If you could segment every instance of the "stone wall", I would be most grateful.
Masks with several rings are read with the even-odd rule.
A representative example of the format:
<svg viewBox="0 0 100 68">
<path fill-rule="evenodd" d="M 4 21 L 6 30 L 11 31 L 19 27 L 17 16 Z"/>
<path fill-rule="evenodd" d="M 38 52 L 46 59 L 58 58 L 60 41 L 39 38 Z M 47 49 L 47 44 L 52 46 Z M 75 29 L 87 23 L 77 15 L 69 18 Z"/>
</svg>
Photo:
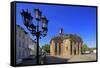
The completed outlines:
<svg viewBox="0 0 100 68">
<path fill-rule="evenodd" d="M 51 41 L 50 46 L 50 55 L 53 56 L 59 56 L 57 55 L 62 56 L 69 56 L 80 55 L 81 53 L 82 42 L 81 41 L 77 41 L 68 39 L 64 39 L 62 43 L 56 42 L 53 40 Z M 59 50 L 59 48 L 60 48 L 60 49 Z"/>
<path fill-rule="evenodd" d="M 55 56 L 55 42 L 52 40 L 50 44 L 50 54 L 51 56 Z"/>
</svg>

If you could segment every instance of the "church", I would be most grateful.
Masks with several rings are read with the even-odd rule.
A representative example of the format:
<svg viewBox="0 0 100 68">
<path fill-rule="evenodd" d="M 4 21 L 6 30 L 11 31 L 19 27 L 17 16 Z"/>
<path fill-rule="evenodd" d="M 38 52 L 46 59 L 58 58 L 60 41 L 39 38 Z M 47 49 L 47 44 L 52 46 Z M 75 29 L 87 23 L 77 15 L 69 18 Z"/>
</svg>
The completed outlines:
<svg viewBox="0 0 100 68">
<path fill-rule="evenodd" d="M 61 28 L 59 32 L 58 36 L 54 37 L 50 40 L 50 55 L 53 56 L 63 56 L 67 57 L 76 55 L 80 55 L 81 54 L 81 50 L 83 42 L 82 38 L 75 34 L 64 34 L 63 32 L 63 28 Z"/>
</svg>

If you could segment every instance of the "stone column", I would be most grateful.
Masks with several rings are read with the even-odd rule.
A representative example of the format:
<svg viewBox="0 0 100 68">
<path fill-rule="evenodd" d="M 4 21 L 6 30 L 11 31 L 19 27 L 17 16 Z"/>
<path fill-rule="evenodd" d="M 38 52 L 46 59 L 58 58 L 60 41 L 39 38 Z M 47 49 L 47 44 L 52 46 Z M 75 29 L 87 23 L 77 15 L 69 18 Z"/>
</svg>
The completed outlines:
<svg viewBox="0 0 100 68">
<path fill-rule="evenodd" d="M 78 43 L 77 41 L 75 45 L 76 47 L 76 54 L 77 56 L 79 52 L 78 47 Z"/>
<path fill-rule="evenodd" d="M 81 50 L 82 44 L 83 43 L 79 42 L 79 56 L 81 54 Z"/>
<path fill-rule="evenodd" d="M 52 47 L 53 49 L 51 42 L 50 44 L 50 53 L 51 57 L 53 55 L 52 52 L 53 54 L 53 50 Z"/>
<path fill-rule="evenodd" d="M 61 43 L 61 50 L 60 55 L 63 56 L 63 43 Z"/>
<path fill-rule="evenodd" d="M 50 47 L 50 54 L 51 56 L 55 56 L 55 43 L 52 41 L 51 40 Z"/>
<path fill-rule="evenodd" d="M 57 55 L 59 55 L 59 43 L 57 43 Z"/>
</svg>

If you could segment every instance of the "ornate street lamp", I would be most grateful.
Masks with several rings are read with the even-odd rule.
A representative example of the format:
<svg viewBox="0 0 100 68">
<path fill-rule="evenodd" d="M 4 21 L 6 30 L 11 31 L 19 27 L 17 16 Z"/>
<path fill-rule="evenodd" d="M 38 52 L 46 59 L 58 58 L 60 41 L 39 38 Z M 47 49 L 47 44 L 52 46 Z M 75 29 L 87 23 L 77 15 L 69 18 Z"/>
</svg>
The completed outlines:
<svg viewBox="0 0 100 68">
<path fill-rule="evenodd" d="M 37 42 L 37 52 L 36 50 L 37 54 L 37 64 L 41 64 L 39 62 L 39 37 L 40 39 L 42 35 L 44 38 L 47 34 L 48 28 L 48 21 L 46 17 L 41 16 L 42 14 L 42 12 L 37 8 L 38 9 L 34 9 L 35 14 L 35 18 L 37 22 L 38 21 L 36 25 L 33 23 L 32 24 L 33 17 L 31 16 L 31 12 L 30 14 L 27 9 L 27 11 L 22 10 L 21 14 L 23 19 L 24 24 L 34 37 L 35 36 L 36 36 Z M 39 29 L 39 23 L 40 21 L 42 25 L 42 29 Z M 42 30 L 42 31 L 41 32 L 41 30 Z"/>
<path fill-rule="evenodd" d="M 24 25 L 28 28 L 26 29 L 30 29 L 28 30 L 33 34 L 34 31 L 35 33 L 36 27 L 32 22 L 33 18 L 31 15 L 32 14 L 27 11 L 29 10 L 25 11 L 23 10 L 21 13 L 23 19 Z"/>
<path fill-rule="evenodd" d="M 38 9 L 40 8 L 38 8 L 34 9 L 34 11 L 36 20 L 38 20 L 38 22 L 41 18 L 41 17 L 42 12 Z"/>
<path fill-rule="evenodd" d="M 42 27 L 43 33 L 44 35 L 42 36 L 46 36 L 48 29 L 48 21 L 46 17 L 44 15 L 42 18 L 41 16 Z"/>
<path fill-rule="evenodd" d="M 29 26 L 31 24 L 33 17 L 32 18 L 31 13 L 28 13 L 28 10 L 26 11 L 23 10 L 21 13 L 24 23 L 24 25 Z"/>
</svg>

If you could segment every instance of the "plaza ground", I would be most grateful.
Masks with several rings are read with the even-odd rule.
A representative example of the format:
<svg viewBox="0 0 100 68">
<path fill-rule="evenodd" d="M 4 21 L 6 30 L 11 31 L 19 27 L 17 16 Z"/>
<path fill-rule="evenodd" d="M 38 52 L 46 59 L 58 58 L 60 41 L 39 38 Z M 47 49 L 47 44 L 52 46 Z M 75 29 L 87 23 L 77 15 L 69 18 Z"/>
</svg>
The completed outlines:
<svg viewBox="0 0 100 68">
<path fill-rule="evenodd" d="M 89 61 L 96 61 L 96 54 L 85 54 L 81 55 L 75 55 L 69 58 L 57 56 L 47 56 L 47 61 L 48 65 L 50 63 L 65 63 L 72 62 L 76 62 Z"/>
<path fill-rule="evenodd" d="M 96 61 L 96 54 L 94 53 L 92 54 L 87 54 L 79 55 L 75 55 L 69 58 L 65 57 L 58 56 L 54 56 L 46 55 L 46 58 L 44 60 L 40 61 L 42 65 L 43 64 L 48 64 L 59 63 L 63 63 L 76 62 L 89 61 Z M 31 56 L 31 60 L 30 57 L 26 59 L 22 60 L 24 61 L 19 65 L 36 65 L 36 57 L 35 56 Z M 33 58 L 32 59 L 32 57 L 33 57 Z"/>
<path fill-rule="evenodd" d="M 87 61 L 95 61 L 96 59 L 96 54 L 85 54 L 83 55 L 76 55 L 71 58 L 68 62 L 74 62 Z"/>
</svg>

